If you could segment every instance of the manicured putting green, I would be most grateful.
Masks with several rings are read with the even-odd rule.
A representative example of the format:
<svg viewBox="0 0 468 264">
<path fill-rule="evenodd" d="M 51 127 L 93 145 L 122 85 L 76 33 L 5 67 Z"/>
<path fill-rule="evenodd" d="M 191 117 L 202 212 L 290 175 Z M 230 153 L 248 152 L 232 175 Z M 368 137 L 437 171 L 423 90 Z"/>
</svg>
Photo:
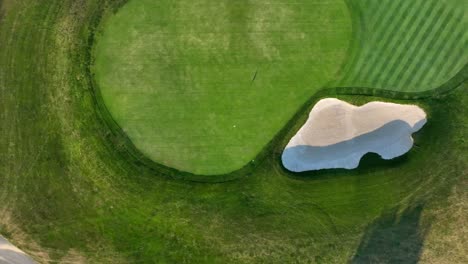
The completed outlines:
<svg viewBox="0 0 468 264">
<path fill-rule="evenodd" d="M 105 104 L 113 117 L 127 134 L 137 148 L 154 161 L 181 170 L 199 174 L 223 174 L 239 169 L 253 159 L 310 96 L 335 77 L 346 56 L 351 34 L 351 20 L 345 1 L 335 0 L 324 2 L 319 0 L 281 1 L 202 1 L 168 1 L 132 0 L 104 22 L 102 35 L 98 37 L 95 52 L 95 76 Z"/>
<path fill-rule="evenodd" d="M 230 0 L 212 1 L 206 0 L 174 1 L 132 0 L 111 17 L 103 22 L 103 32 L 97 39 L 94 70 L 96 81 L 108 110 L 137 148 L 154 161 L 180 170 L 207 175 L 224 174 L 241 168 L 253 159 L 310 96 L 336 77 L 347 55 L 351 34 L 351 18 L 345 2 L 341 0 L 302 0 L 290 1 L 282 0 L 234 1 Z"/>
</svg>

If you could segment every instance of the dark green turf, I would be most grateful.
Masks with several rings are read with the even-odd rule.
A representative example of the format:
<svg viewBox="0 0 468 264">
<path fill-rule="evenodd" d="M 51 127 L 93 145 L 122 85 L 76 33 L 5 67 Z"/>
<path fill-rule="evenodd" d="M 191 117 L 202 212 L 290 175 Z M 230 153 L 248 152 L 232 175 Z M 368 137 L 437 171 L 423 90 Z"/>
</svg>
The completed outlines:
<svg viewBox="0 0 468 264">
<path fill-rule="evenodd" d="M 0 16 L 0 188 L 0 233 L 7 236 L 36 258 L 44 261 L 39 252 L 48 252 L 50 259 L 60 263 L 65 256 L 76 261 L 79 254 L 89 263 L 342 263 L 349 261 L 362 262 L 368 260 L 401 262 L 418 260 L 429 244 L 445 242 L 447 233 L 463 234 L 464 223 L 457 219 L 442 223 L 441 232 L 431 238 L 426 235 L 438 223 L 426 215 L 444 216 L 447 208 L 465 201 L 451 199 L 452 188 L 458 187 L 466 198 L 468 153 L 467 134 L 468 101 L 466 84 L 455 90 L 423 99 L 409 101 L 354 95 L 337 97 L 355 104 L 361 104 L 371 100 L 384 100 L 419 104 L 429 114 L 428 124 L 415 137 L 416 147 L 403 157 L 389 162 L 382 161 L 374 156 L 367 156 L 359 169 L 352 171 L 329 171 L 300 174 L 287 173 L 281 166 L 280 155 L 283 147 L 307 117 L 307 111 L 319 97 L 314 98 L 267 147 L 255 167 L 237 176 L 238 180 L 222 183 L 197 183 L 169 178 L 162 168 L 150 168 L 131 155 L 122 135 L 110 129 L 97 106 L 89 76 L 89 54 L 93 31 L 102 13 L 107 14 L 117 5 L 101 1 L 52 0 L 48 1 L 16 0 L 1 3 Z M 452 248 L 464 248 L 464 243 L 447 243 L 437 252 L 442 260 L 447 260 Z M 372 94 L 373 90 L 349 89 L 353 93 L 364 92 Z M 461 211 L 460 219 L 466 219 L 466 211 Z M 466 256 L 458 255 L 455 260 L 464 260 Z M 330 90 L 328 96 L 336 95 Z"/>
</svg>

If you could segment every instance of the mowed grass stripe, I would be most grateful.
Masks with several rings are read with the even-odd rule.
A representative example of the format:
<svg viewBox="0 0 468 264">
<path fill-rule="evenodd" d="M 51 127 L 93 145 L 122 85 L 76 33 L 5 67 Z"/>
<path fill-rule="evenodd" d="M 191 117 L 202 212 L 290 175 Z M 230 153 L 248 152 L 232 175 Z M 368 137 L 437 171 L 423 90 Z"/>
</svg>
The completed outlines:
<svg viewBox="0 0 468 264">
<path fill-rule="evenodd" d="M 436 41 L 441 39 L 440 36 L 451 22 L 451 16 L 453 15 L 453 11 L 445 8 L 445 14 L 437 19 L 441 23 L 438 23 L 431 29 L 430 34 L 424 41 L 423 39 L 423 44 L 416 52 L 413 56 L 413 62 L 411 66 L 404 72 L 402 77 L 398 79 L 402 84 L 404 86 L 400 89 L 403 91 L 407 91 L 410 90 L 408 86 L 408 82 L 410 77 L 415 76 L 415 73 L 422 69 L 421 65 L 422 61 L 422 57 L 426 55 L 426 51 L 429 50 L 431 45 Z"/>
<path fill-rule="evenodd" d="M 463 14 L 458 13 L 455 9 L 453 17 L 456 17 L 451 19 L 451 23 L 448 27 L 451 29 L 450 31 L 446 30 L 439 38 L 434 44 L 433 48 L 431 50 L 434 56 L 430 56 L 431 60 L 429 64 L 435 66 L 437 69 L 437 65 L 440 65 L 441 59 L 445 57 L 449 54 L 453 53 L 455 47 L 458 43 L 457 42 L 463 37 L 465 29 L 463 24 L 461 23 Z M 425 73 L 421 72 L 421 76 Z M 423 77 L 419 76 L 420 80 Z"/>
<path fill-rule="evenodd" d="M 373 66 L 386 58 L 382 58 L 383 52 L 382 54 L 383 48 L 387 43 L 389 37 L 394 35 L 393 31 L 397 30 L 397 24 L 391 22 L 395 20 L 395 16 L 400 18 L 406 14 L 400 10 L 408 10 L 407 7 L 409 4 L 409 2 L 400 2 L 400 5 L 396 6 L 388 12 L 388 16 L 384 19 L 378 23 L 372 36 L 372 40 L 368 43 L 371 56 L 364 62 L 365 66 L 361 68 L 359 74 L 354 78 L 353 83 L 358 78 L 362 78 L 366 79 Z"/>
<path fill-rule="evenodd" d="M 458 53 L 446 54 L 452 56 L 447 57 L 446 60 L 448 64 L 448 66 L 446 66 L 446 70 L 450 72 L 445 72 L 445 75 L 450 74 L 450 73 L 455 71 L 464 66 L 464 63 L 456 58 L 465 58 L 462 60 L 466 61 L 467 59 L 467 55 L 466 51 L 468 48 L 467 38 L 467 34 L 465 33 L 464 33 L 462 38 L 464 38 L 465 39 L 460 42 L 455 42 L 457 43 L 461 43 L 462 46 L 458 48 Z M 428 80 L 431 81 L 435 80 L 446 77 L 442 75 L 443 71 L 441 71 L 435 75 L 433 75 L 434 80 Z M 444 60 L 441 61 L 444 62 Z"/>
<path fill-rule="evenodd" d="M 430 20 L 430 23 L 425 23 L 423 27 L 420 32 L 424 32 L 422 36 L 418 36 L 417 42 L 413 43 L 409 48 L 408 53 L 413 55 L 414 54 L 422 51 L 422 46 L 426 43 L 430 42 L 428 39 L 432 32 L 434 34 L 434 28 L 436 28 L 438 23 L 442 20 L 442 16 L 446 10 L 438 3 L 437 8 L 434 8 L 438 10 L 434 13 L 435 19 Z M 400 63 L 401 67 L 399 67 L 397 72 L 393 73 L 392 75 L 388 75 L 384 82 L 385 83 L 394 83 L 402 78 L 404 73 L 408 71 L 408 69 L 415 65 L 415 56 L 406 56 Z"/>
<path fill-rule="evenodd" d="M 454 75 L 466 63 L 468 58 L 461 53 L 460 49 L 465 49 L 464 38 L 465 33 L 462 28 L 465 24 L 466 17 L 459 14 L 465 12 L 466 7 L 460 6 L 459 2 L 450 0 L 443 2 L 432 0 L 405 1 L 401 0 L 395 1 L 386 0 L 369 6 L 363 1 L 357 2 L 357 7 L 362 10 L 363 31 L 360 37 L 361 44 L 354 58 L 346 68 L 348 69 L 339 85 L 346 87 L 356 86 L 389 89 L 399 91 L 422 91 L 434 89 Z M 370 7 L 380 11 L 374 13 L 366 12 Z M 455 6 L 460 11 L 454 13 Z M 383 8 L 375 7 L 378 3 Z"/>
<path fill-rule="evenodd" d="M 368 32 L 372 32 L 381 24 L 378 23 L 379 19 L 384 19 L 391 16 L 391 13 L 385 11 L 389 11 L 389 6 L 396 5 L 398 1 L 388 1 L 380 5 L 375 5 L 371 3 L 368 6 L 369 9 L 375 10 L 376 16 L 369 19 L 372 20 L 368 23 L 363 23 L 363 27 L 366 31 L 362 33 L 369 39 L 362 39 L 360 43 L 361 49 L 358 51 L 362 53 L 356 61 L 356 66 L 350 69 L 343 78 L 343 80 L 353 81 L 349 79 L 359 75 L 360 70 L 364 67 L 364 63 L 371 58 L 372 54 L 368 49 L 363 49 L 363 46 L 367 45 L 370 43 L 374 42 L 376 38 L 376 34 L 371 34 Z M 356 7 L 361 9 L 360 4 L 362 3 L 355 3 Z"/>
<path fill-rule="evenodd" d="M 429 83 L 437 81 L 433 76 L 440 74 L 445 74 L 449 73 L 452 69 L 447 66 L 452 63 L 444 60 L 444 56 L 442 56 L 442 52 L 438 53 L 436 52 L 431 58 L 430 63 L 433 65 L 430 70 L 425 72 L 421 72 L 419 76 L 411 80 L 410 81 L 410 85 L 415 85 L 419 83 Z M 458 53 L 453 51 L 458 43 L 457 41 L 452 41 L 451 43 L 450 49 L 447 50 L 447 55 L 453 55 Z M 464 33 L 459 31 L 459 35 L 453 39 L 461 37 Z M 454 74 L 456 73 L 452 73 L 452 75 Z"/>
<path fill-rule="evenodd" d="M 370 50 L 364 47 L 375 41 L 375 35 L 369 35 L 369 40 L 365 38 L 361 40 L 360 46 L 362 47 L 359 52 L 361 53 L 354 61 L 353 65 L 345 75 L 343 78 L 344 83 L 353 83 L 360 74 L 362 70 L 365 66 L 366 62 L 372 57 L 373 53 L 368 51 Z M 367 9 L 363 9 L 361 5 L 357 4 L 356 8 L 362 9 L 361 12 L 365 18 L 369 16 L 371 21 L 372 22 L 366 23 L 368 22 L 363 23 L 366 31 L 362 33 L 367 36 L 367 32 L 376 30 L 374 29 L 379 26 L 378 22 L 381 16 L 385 17 L 390 15 L 387 11 L 389 7 L 398 2 L 394 1 L 388 1 L 379 5 L 373 0 L 369 5 L 373 6 L 377 6 L 376 11 L 375 9 L 376 16 L 371 16 L 365 14 L 369 11 Z"/>
<path fill-rule="evenodd" d="M 381 16 L 386 14 L 389 9 L 392 6 L 398 2 L 394 1 L 388 1 L 384 3 L 380 3 L 377 1 L 370 0 L 365 4 L 363 5 L 367 7 L 363 9 L 362 12 L 370 14 L 375 14 L 375 16 L 371 16 L 369 23 L 367 23 L 370 28 L 370 29 L 374 30 L 376 26 L 378 27 L 380 23 L 378 22 L 381 18 Z M 360 1 L 363 2 L 365 1 Z"/>
<path fill-rule="evenodd" d="M 436 1 L 425 1 L 424 7 L 421 8 L 421 12 L 424 8 L 424 15 L 413 14 L 408 27 L 403 26 L 408 29 L 404 34 L 400 34 L 400 38 L 394 38 L 394 43 L 392 48 L 389 53 L 390 58 L 389 61 L 381 61 L 379 67 L 374 68 L 373 73 L 369 75 L 370 79 L 369 83 L 377 83 L 377 85 L 382 85 L 386 83 L 385 80 L 394 75 L 395 71 L 398 67 L 404 65 L 400 62 L 406 57 L 410 57 L 412 55 L 408 51 L 411 46 L 416 46 L 417 37 L 423 32 L 422 29 L 427 22 L 432 20 L 427 20 L 426 17 L 430 17 L 435 9 Z"/>
<path fill-rule="evenodd" d="M 390 5 L 388 10 L 383 10 L 383 16 L 381 21 L 377 20 L 377 26 L 375 29 L 375 33 L 370 35 L 370 41 L 364 40 L 364 46 L 371 46 L 375 43 L 379 44 L 379 37 L 384 33 L 382 32 L 389 28 L 384 27 L 392 17 L 395 17 L 400 9 L 406 1 L 394 1 L 394 4 Z M 380 58 L 380 54 L 373 49 L 367 48 L 368 55 L 362 62 L 363 66 L 358 68 L 358 72 L 351 81 L 353 83 L 358 81 L 361 76 L 366 76 L 362 74 L 367 71 L 369 67 L 372 63 Z"/>
<path fill-rule="evenodd" d="M 402 49 L 401 44 L 404 40 L 411 32 L 412 29 L 416 30 L 414 27 L 416 20 L 422 17 L 417 13 L 421 10 L 422 12 L 427 5 L 428 1 L 420 1 L 409 7 L 401 12 L 406 14 L 393 21 L 391 35 L 388 35 L 391 39 L 386 38 L 383 42 L 385 43 L 383 47 L 376 52 L 378 58 L 370 68 L 369 66 L 369 71 L 364 74 L 363 78 L 365 78 L 366 82 L 378 85 L 376 78 L 384 76 L 382 67 L 388 65 L 391 60 L 395 58 L 398 51 L 404 52 Z M 382 24 L 383 29 L 387 27 L 386 25 Z"/>
<path fill-rule="evenodd" d="M 404 9 L 394 10 L 397 16 L 392 19 L 392 23 L 388 25 L 383 23 L 380 25 L 380 29 L 379 34 L 377 38 L 379 40 L 376 44 L 376 51 L 374 54 L 374 59 L 368 66 L 366 70 L 363 74 L 363 78 L 370 81 L 372 76 L 376 71 L 380 72 L 382 67 L 388 63 L 394 55 L 392 52 L 389 52 L 389 47 L 397 47 L 402 40 L 400 39 L 406 36 L 409 25 L 411 25 L 416 17 L 414 14 L 416 10 L 410 6 L 406 6 L 402 8 Z M 418 8 L 422 8 L 421 6 L 425 2 L 419 2 Z M 402 30 L 403 28 L 403 32 L 397 32 Z M 410 4 L 410 1 L 405 2 Z"/>
<path fill-rule="evenodd" d="M 467 35 L 466 32 L 467 29 L 466 24 L 463 24 L 463 14 L 459 14 L 456 22 L 458 26 L 454 29 L 454 33 L 449 36 L 449 39 L 446 39 L 447 44 L 451 46 L 443 50 L 445 50 L 444 54 L 437 52 L 435 53 L 442 55 L 434 63 L 434 69 L 440 69 L 433 74 L 429 74 L 427 81 L 430 82 L 437 80 L 440 75 L 446 74 L 452 72 L 454 69 L 454 65 L 458 64 L 457 56 L 464 58 L 466 58 L 464 54 L 465 54 L 466 42 L 463 41 Z"/>
<path fill-rule="evenodd" d="M 436 54 L 431 58 L 434 58 L 430 61 L 433 62 L 432 65 L 437 65 L 434 67 L 432 67 L 430 71 L 424 72 L 421 73 L 418 78 L 411 80 L 410 84 L 415 84 L 419 82 L 425 82 L 436 81 L 435 76 L 436 75 L 444 75 L 448 73 L 452 70 L 449 66 L 451 63 L 446 59 L 448 59 L 450 55 L 457 55 L 458 53 L 459 52 L 455 52 L 451 51 L 453 52 L 446 52 L 443 56 L 443 53 Z M 451 46 L 452 50 L 456 49 L 457 44 L 461 44 L 457 41 L 453 41 Z M 460 32 L 460 38 L 464 32 Z"/>
<path fill-rule="evenodd" d="M 419 60 L 421 63 L 417 65 L 415 73 L 406 77 L 407 78 L 402 80 L 403 86 L 406 86 L 408 90 L 412 90 L 411 84 L 421 85 L 420 83 L 424 77 L 429 76 L 428 73 L 434 66 L 434 63 L 441 53 L 443 48 L 450 44 L 446 40 L 453 34 L 452 32 L 453 28 L 455 28 L 459 26 L 457 22 L 453 17 L 454 12 L 451 12 L 449 22 L 441 27 L 441 32 L 438 34 L 436 34 L 436 39 L 430 43 L 426 52 L 420 54 L 421 56 Z"/>
</svg>

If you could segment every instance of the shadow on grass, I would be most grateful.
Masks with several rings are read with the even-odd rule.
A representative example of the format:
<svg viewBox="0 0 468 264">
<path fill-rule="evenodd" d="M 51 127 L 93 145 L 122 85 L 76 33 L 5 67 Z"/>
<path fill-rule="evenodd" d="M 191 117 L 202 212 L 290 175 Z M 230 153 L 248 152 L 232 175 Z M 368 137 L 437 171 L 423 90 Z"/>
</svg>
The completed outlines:
<svg viewBox="0 0 468 264">
<path fill-rule="evenodd" d="M 398 119 L 389 122 L 378 128 L 348 140 L 344 140 L 340 142 L 323 146 L 298 145 L 285 148 L 282 154 L 282 162 L 284 167 L 292 171 L 307 171 L 333 167 L 349 167 L 356 168 L 360 165 L 365 166 L 366 160 L 360 162 L 365 154 L 373 154 L 377 153 L 385 157 L 399 157 L 407 153 L 413 146 L 413 142 L 412 135 L 415 130 L 419 129 L 426 123 L 426 119 L 420 120 L 416 124 L 412 125 L 403 120 Z"/>
<path fill-rule="evenodd" d="M 423 247 L 423 243 L 429 226 L 422 226 L 421 221 L 421 215 L 424 207 L 423 203 L 418 205 L 408 208 L 401 212 L 396 208 L 378 218 L 368 226 L 357 250 L 350 263 L 406 263 L 404 264 L 418 263 L 421 253 Z"/>
<path fill-rule="evenodd" d="M 362 157 L 360 162 L 358 168 L 352 170 L 344 169 L 327 169 L 312 171 L 299 172 L 299 173 L 288 171 L 282 164 L 281 158 L 282 157 L 278 156 L 276 165 L 278 170 L 282 174 L 294 179 L 306 181 L 314 181 L 319 180 L 336 178 L 338 176 L 348 177 L 357 176 L 369 173 L 369 172 L 381 170 L 387 168 L 392 168 L 400 166 L 408 162 L 409 157 L 407 153 L 399 157 L 389 160 L 385 160 L 381 158 L 378 154 L 374 153 L 367 153 Z"/>
</svg>

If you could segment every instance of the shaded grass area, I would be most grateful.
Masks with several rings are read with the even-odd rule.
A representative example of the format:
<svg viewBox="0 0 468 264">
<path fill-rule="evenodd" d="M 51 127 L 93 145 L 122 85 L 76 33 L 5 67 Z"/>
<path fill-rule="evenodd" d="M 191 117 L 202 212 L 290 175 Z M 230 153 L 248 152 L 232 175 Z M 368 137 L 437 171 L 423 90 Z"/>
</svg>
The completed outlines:
<svg viewBox="0 0 468 264">
<path fill-rule="evenodd" d="M 398 212 L 398 208 L 390 210 L 376 220 L 366 229 L 365 234 L 351 262 L 352 263 L 418 263 L 421 255 L 427 230 L 430 226 L 421 227 L 421 218 L 424 205 L 413 205 L 413 208 L 407 208 L 401 213 Z"/>
<path fill-rule="evenodd" d="M 297 262 L 342 263 L 352 259 L 356 251 L 369 253 L 366 239 L 382 241 L 383 227 L 376 218 L 397 207 L 402 209 L 425 202 L 425 208 L 429 208 L 434 194 L 439 193 L 436 200 L 444 200 L 452 186 L 466 176 L 466 85 L 447 94 L 415 101 L 429 113 L 429 122 L 421 132 L 415 135 L 416 147 L 401 159 L 376 163 L 375 157 L 367 157 L 362 166 L 355 171 L 326 171 L 295 174 L 285 171 L 280 164 L 280 152 L 305 119 L 307 111 L 297 116 L 295 123 L 272 142 L 255 165 L 237 180 L 223 183 L 198 183 L 174 179 L 167 173 L 152 169 L 129 158 L 126 147 L 99 117 L 87 75 L 89 38 L 94 19 L 105 9 L 111 10 L 113 6 L 101 1 L 51 1 L 39 3 L 28 0 L 19 0 L 12 5 L 0 24 L 0 96 L 0 201 L 0 232 L 9 234 L 13 242 L 21 242 L 17 225 L 48 254 L 47 259 L 27 243 L 25 250 L 41 261 L 49 260 L 62 261 L 68 259 L 73 250 L 91 263 L 292 263 Z M 350 96 L 342 95 L 338 98 L 357 105 L 383 98 L 356 95 Z M 309 107 L 317 100 L 328 95 L 322 94 L 311 100 Z M 397 252 L 394 246 L 386 244 L 390 252 Z"/>
</svg>

